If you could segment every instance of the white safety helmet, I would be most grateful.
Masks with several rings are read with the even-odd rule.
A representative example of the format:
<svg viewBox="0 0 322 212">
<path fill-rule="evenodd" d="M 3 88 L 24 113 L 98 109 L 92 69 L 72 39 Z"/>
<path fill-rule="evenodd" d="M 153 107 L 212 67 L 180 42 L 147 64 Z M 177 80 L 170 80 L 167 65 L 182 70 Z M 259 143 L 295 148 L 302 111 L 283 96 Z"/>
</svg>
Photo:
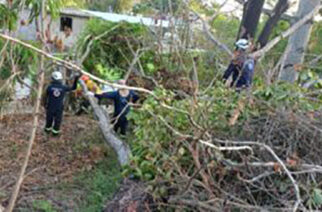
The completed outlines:
<svg viewBox="0 0 322 212">
<path fill-rule="evenodd" d="M 248 40 L 244 39 L 240 39 L 235 43 L 236 47 L 240 48 L 238 49 L 247 50 L 249 48 L 249 44 Z"/>
<path fill-rule="evenodd" d="M 63 79 L 62 73 L 57 71 L 54 71 L 52 74 L 52 79 L 54 80 L 58 80 L 56 81 L 61 80 Z"/>
</svg>

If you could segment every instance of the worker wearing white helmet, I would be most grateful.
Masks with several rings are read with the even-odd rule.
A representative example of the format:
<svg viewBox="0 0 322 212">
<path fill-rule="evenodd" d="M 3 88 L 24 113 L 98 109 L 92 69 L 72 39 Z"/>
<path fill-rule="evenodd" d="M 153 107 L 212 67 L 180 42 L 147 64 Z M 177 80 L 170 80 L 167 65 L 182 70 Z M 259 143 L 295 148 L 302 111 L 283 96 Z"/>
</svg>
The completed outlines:
<svg viewBox="0 0 322 212">
<path fill-rule="evenodd" d="M 63 113 L 63 105 L 64 99 L 66 92 L 69 92 L 76 89 L 78 80 L 80 75 L 78 73 L 75 77 L 75 79 L 72 87 L 67 86 L 62 84 L 63 77 L 62 73 L 57 71 L 54 71 L 51 76 L 52 80 L 52 81 L 48 87 L 47 87 L 45 100 L 46 116 L 46 121 L 45 132 L 49 133 L 50 132 L 54 133 L 52 134 L 57 136 L 60 132 L 60 127 L 62 119 Z"/>
<path fill-rule="evenodd" d="M 225 72 L 223 78 L 224 82 L 226 82 L 232 74 L 232 81 L 230 85 L 231 87 L 235 87 L 238 91 L 244 88 L 246 88 L 250 87 L 252 82 L 254 71 L 255 63 L 254 59 L 249 57 L 247 51 L 250 47 L 250 44 L 248 40 L 244 39 L 240 39 L 235 43 L 236 49 L 234 57 L 229 66 Z"/>
<path fill-rule="evenodd" d="M 63 77 L 62 73 L 58 71 L 54 71 L 52 74 L 52 80 L 59 81 L 63 79 Z"/>
<path fill-rule="evenodd" d="M 241 50 L 246 51 L 250 46 L 248 40 L 244 39 L 239 39 L 235 44 L 236 47 Z"/>
</svg>

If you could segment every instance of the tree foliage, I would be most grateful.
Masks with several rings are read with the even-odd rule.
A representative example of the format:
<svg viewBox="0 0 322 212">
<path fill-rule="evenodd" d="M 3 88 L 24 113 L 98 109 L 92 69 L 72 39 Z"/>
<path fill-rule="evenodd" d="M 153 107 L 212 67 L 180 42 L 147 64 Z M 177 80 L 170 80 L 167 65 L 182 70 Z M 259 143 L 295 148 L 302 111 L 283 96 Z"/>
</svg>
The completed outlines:
<svg viewBox="0 0 322 212">
<path fill-rule="evenodd" d="M 124 22 L 118 23 L 107 22 L 99 19 L 94 19 L 89 21 L 87 26 L 78 42 L 79 55 L 85 53 L 87 48 L 90 48 L 90 52 L 84 63 L 84 68 L 105 78 L 102 74 L 102 69 L 98 69 L 99 66 L 124 74 L 134 57 L 132 50 L 135 52 L 138 48 L 143 48 L 143 43 L 148 30 L 144 26 L 137 24 L 129 24 Z M 94 38 L 101 35 L 105 35 L 97 39 Z M 91 46 L 87 45 L 92 42 Z"/>
</svg>

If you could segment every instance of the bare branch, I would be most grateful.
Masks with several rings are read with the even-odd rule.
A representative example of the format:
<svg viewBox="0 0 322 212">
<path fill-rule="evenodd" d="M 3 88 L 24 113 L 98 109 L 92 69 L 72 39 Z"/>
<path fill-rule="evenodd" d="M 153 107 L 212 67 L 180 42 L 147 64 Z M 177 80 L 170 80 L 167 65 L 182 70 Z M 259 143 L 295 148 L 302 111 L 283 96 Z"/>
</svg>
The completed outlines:
<svg viewBox="0 0 322 212">
<path fill-rule="evenodd" d="M 33 50 L 38 53 L 48 58 L 61 65 L 63 65 L 71 69 L 73 69 L 82 73 L 83 74 L 87 75 L 94 80 L 103 84 L 105 84 L 116 88 L 120 88 L 138 91 L 141 92 L 147 93 L 157 98 L 152 91 L 142 88 L 128 86 L 116 84 L 117 83 L 111 83 L 107 81 L 103 80 L 99 78 L 94 75 L 87 72 L 75 64 L 64 60 L 54 56 L 29 44 L 15 38 L 0 33 L 0 38 L 11 41 L 12 42 L 17 43 L 23 46 Z"/>
<path fill-rule="evenodd" d="M 199 142 L 208 146 L 217 150 L 222 151 L 235 151 L 248 150 L 252 153 L 253 153 L 253 149 L 249 146 L 242 146 L 226 147 L 220 147 L 216 146 L 213 144 L 206 141 L 200 140 L 199 141 Z"/>
<path fill-rule="evenodd" d="M 322 5 L 320 4 L 317 6 L 316 6 L 314 10 L 313 10 L 308 14 L 296 23 L 290 28 L 282 33 L 281 34 L 281 35 L 275 38 L 271 41 L 263 48 L 251 54 L 252 57 L 257 58 L 264 56 L 266 52 L 267 52 L 270 50 L 283 39 L 289 36 L 295 32 L 303 25 L 308 21 L 313 18 L 316 13 L 322 8 Z"/>
<path fill-rule="evenodd" d="M 295 190 L 296 198 L 297 198 L 296 203 L 295 203 L 293 208 L 293 212 L 296 212 L 298 208 L 302 201 L 301 198 L 299 187 L 297 183 L 291 173 L 288 169 L 284 162 L 279 158 L 272 148 L 265 144 L 257 142 L 247 141 L 224 141 L 217 139 L 213 139 L 217 142 L 222 143 L 226 143 L 240 145 L 253 145 L 260 146 L 264 148 L 276 159 L 291 181 Z"/>
<path fill-rule="evenodd" d="M 12 212 L 14 208 L 16 200 L 18 196 L 20 189 L 21 186 L 23 182 L 26 169 L 28 165 L 33 145 L 36 135 L 37 128 L 39 123 L 39 114 L 41 102 L 43 87 L 45 79 L 44 64 L 45 57 L 42 55 L 40 60 L 40 64 L 38 72 L 39 80 L 38 88 L 37 99 L 34 109 L 33 117 L 34 117 L 32 130 L 31 131 L 31 135 L 29 141 L 28 146 L 22 167 L 17 181 L 10 199 L 9 204 L 6 210 L 8 212 Z M 46 0 L 42 0 L 42 10 L 41 14 L 42 26 L 44 26 L 45 12 L 45 4 Z M 46 50 L 45 49 L 45 45 L 43 43 L 42 47 L 43 49 L 42 51 Z M 42 32 L 44 38 L 44 29 Z"/>
<path fill-rule="evenodd" d="M 222 43 L 214 37 L 215 36 L 211 33 L 209 25 L 206 21 L 202 19 L 200 15 L 196 12 L 192 11 L 199 19 L 200 20 L 201 20 L 203 25 L 203 29 L 206 34 L 213 43 L 221 49 L 225 51 L 231 58 L 233 55 L 232 51 L 224 44 Z"/>
<path fill-rule="evenodd" d="M 88 44 L 86 49 L 84 53 L 80 58 L 78 62 L 78 64 L 82 64 L 88 56 L 90 52 L 92 46 L 94 42 L 95 41 L 100 39 L 105 36 L 112 31 L 119 27 L 121 25 L 116 25 L 114 26 L 110 29 L 99 35 L 92 39 Z"/>
</svg>

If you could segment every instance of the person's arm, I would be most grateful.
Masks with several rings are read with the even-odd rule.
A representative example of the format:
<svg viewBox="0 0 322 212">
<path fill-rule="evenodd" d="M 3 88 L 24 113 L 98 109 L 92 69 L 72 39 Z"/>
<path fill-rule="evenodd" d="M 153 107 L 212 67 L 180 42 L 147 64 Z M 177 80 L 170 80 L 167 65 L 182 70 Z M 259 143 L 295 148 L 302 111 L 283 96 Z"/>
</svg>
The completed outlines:
<svg viewBox="0 0 322 212">
<path fill-rule="evenodd" d="M 46 110 L 48 106 L 48 102 L 49 94 L 50 86 L 48 86 L 46 90 L 46 92 L 44 92 L 43 101 L 43 105 Z"/>
<path fill-rule="evenodd" d="M 110 92 L 106 92 L 101 94 L 95 94 L 94 96 L 99 99 L 105 98 L 110 99 L 115 99 L 117 95 L 117 92 L 119 91 L 114 91 Z"/>
<path fill-rule="evenodd" d="M 136 92 L 132 91 L 132 97 L 131 98 L 133 103 L 136 103 L 139 99 L 139 97 Z"/>
<path fill-rule="evenodd" d="M 68 92 L 76 90 L 78 81 L 80 77 L 80 76 L 78 73 L 75 77 L 72 87 L 68 86 L 65 86 L 65 91 Z"/>
<path fill-rule="evenodd" d="M 246 70 L 243 70 L 243 75 L 244 75 L 243 77 L 245 81 L 245 87 L 249 87 L 251 85 L 254 71 L 254 64 L 252 62 L 248 62 L 250 63 L 246 64 L 244 68 Z"/>
<path fill-rule="evenodd" d="M 225 83 L 234 71 L 235 67 L 235 65 L 231 62 L 227 69 L 226 70 L 223 76 L 223 80 Z"/>
</svg>

